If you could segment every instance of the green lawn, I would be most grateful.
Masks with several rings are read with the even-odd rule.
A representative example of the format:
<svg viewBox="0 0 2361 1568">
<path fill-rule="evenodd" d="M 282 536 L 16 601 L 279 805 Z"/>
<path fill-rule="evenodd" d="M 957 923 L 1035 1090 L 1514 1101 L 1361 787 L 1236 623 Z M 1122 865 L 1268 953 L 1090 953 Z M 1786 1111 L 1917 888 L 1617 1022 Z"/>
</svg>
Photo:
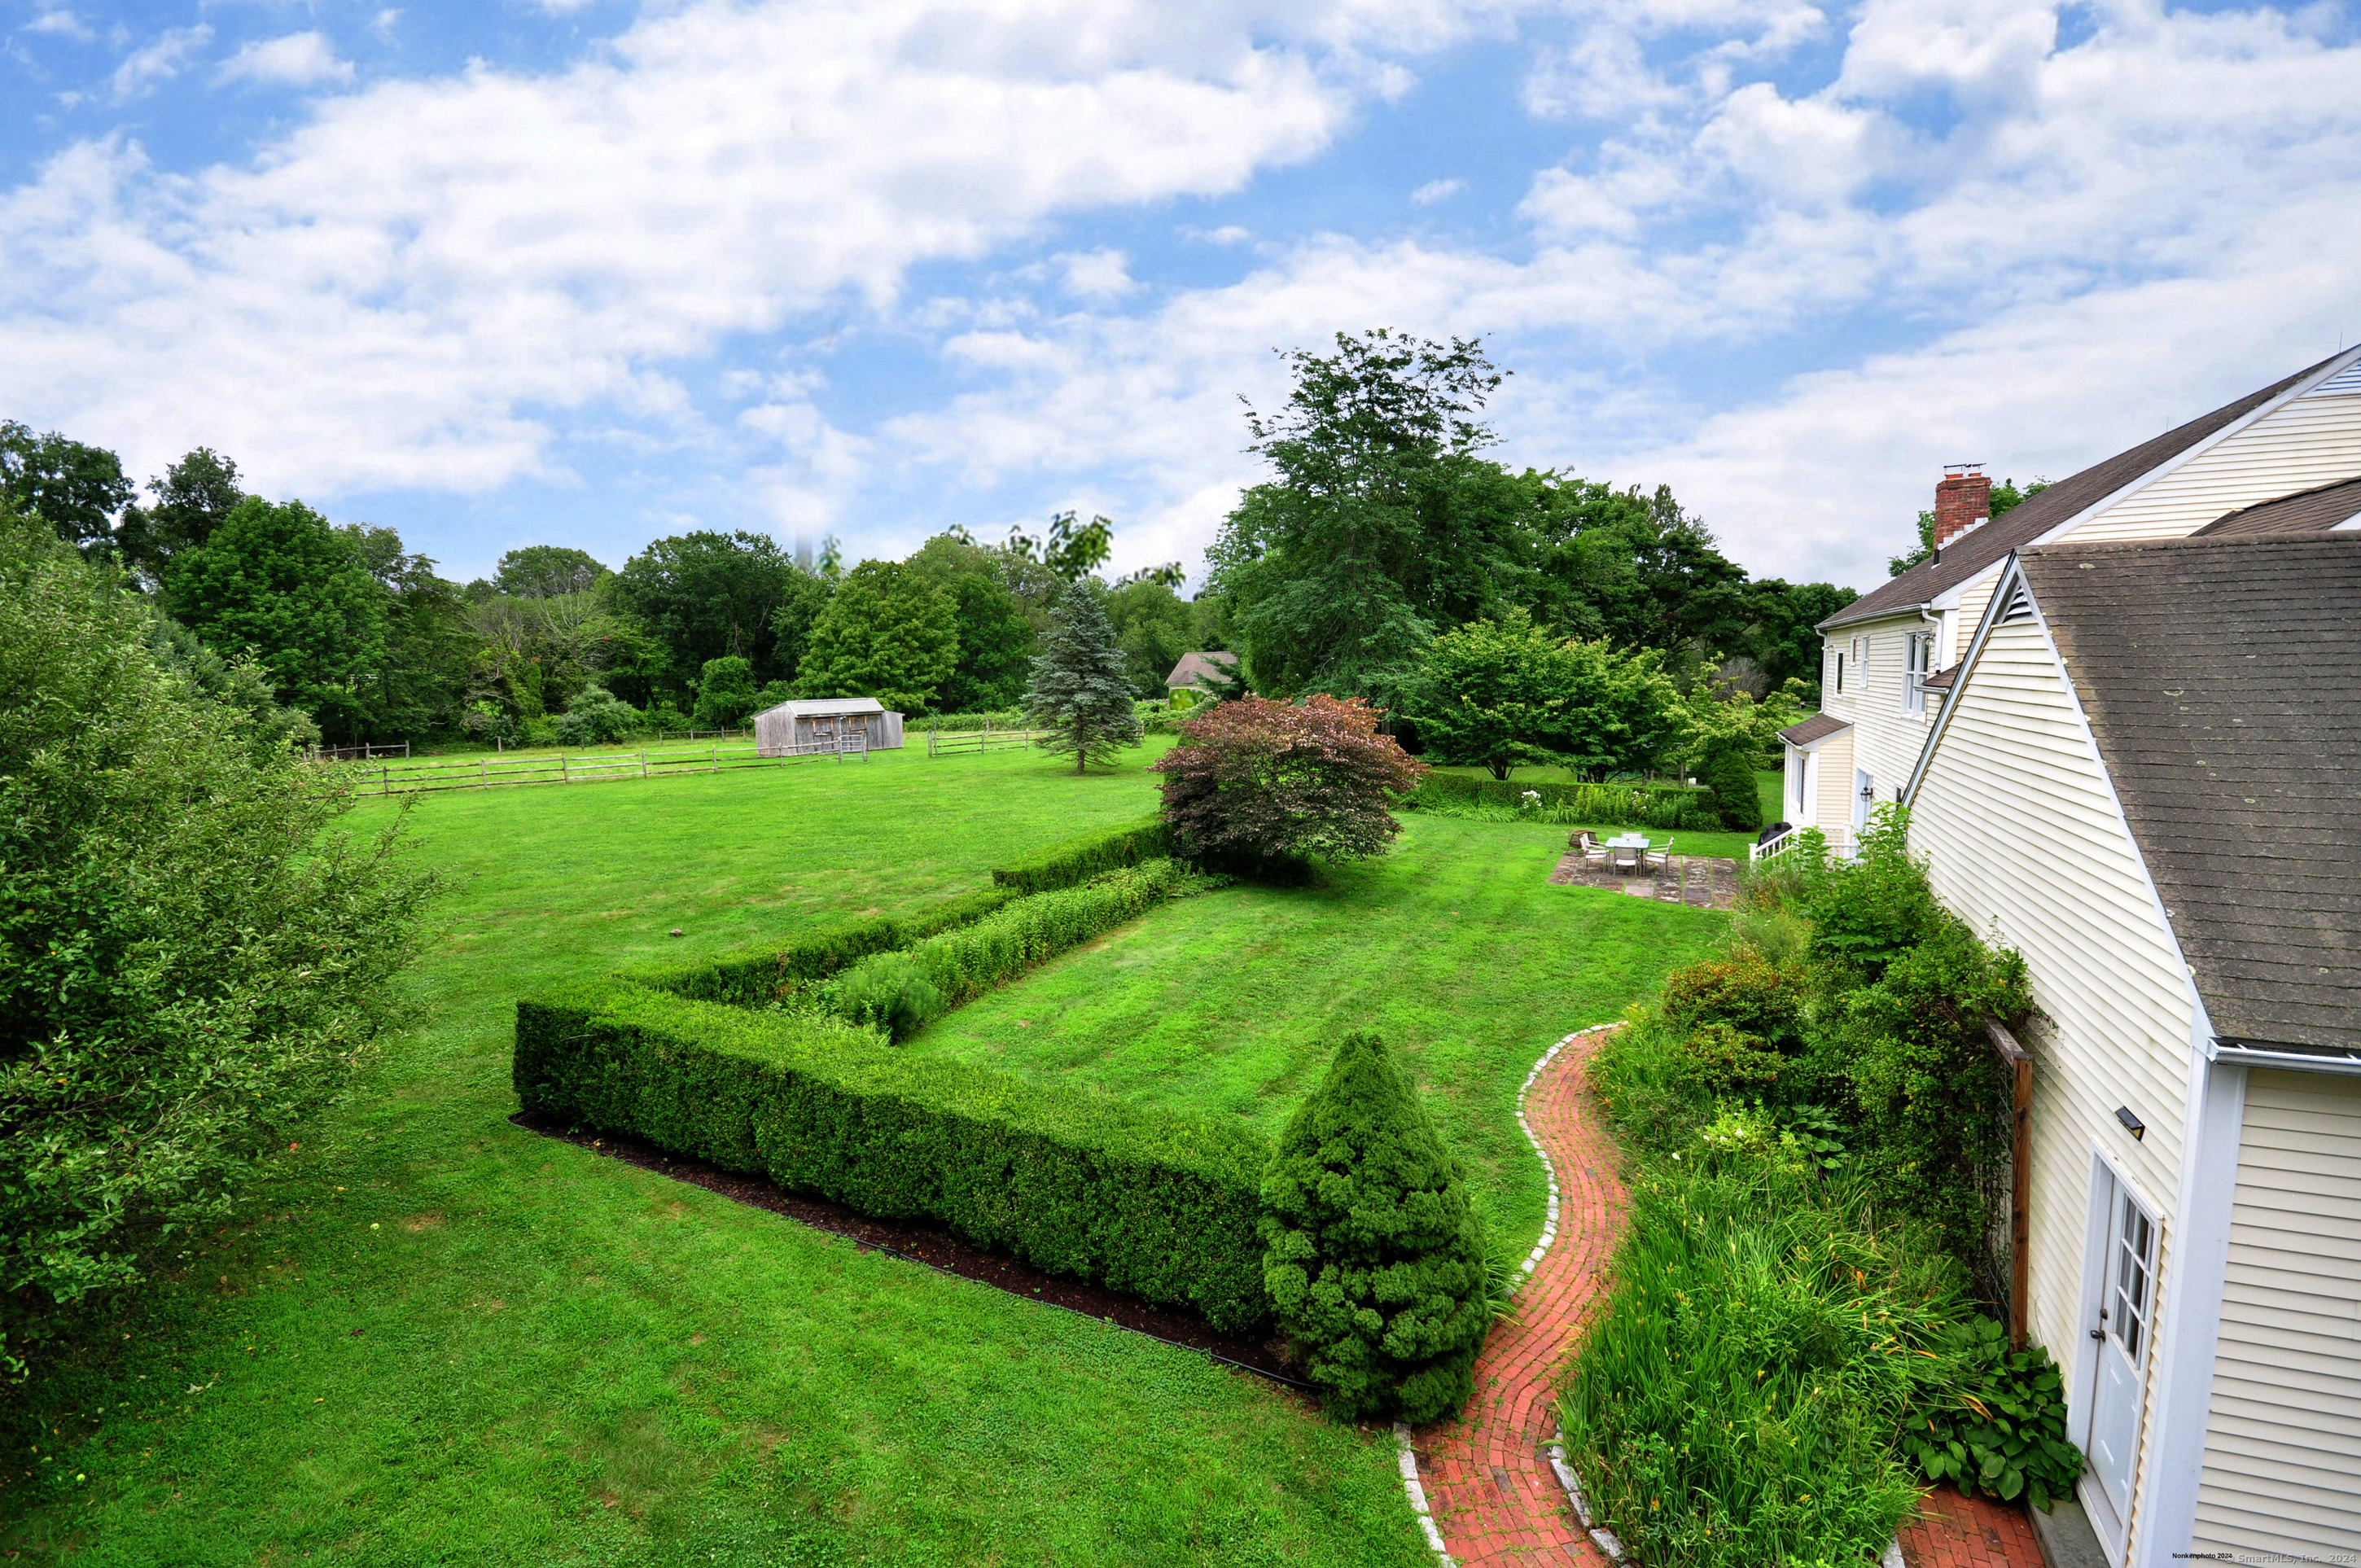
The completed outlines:
<svg viewBox="0 0 2361 1568">
<path fill-rule="evenodd" d="M 1081 781 L 1030 753 L 930 762 L 905 754 L 675 779 L 432 795 L 409 817 L 420 854 L 454 875 L 429 951 L 402 988 L 405 1017 L 350 1102 L 275 1160 L 245 1222 L 187 1245 L 175 1279 L 137 1297 L 112 1344 L 47 1381 L 7 1421 L 21 1461 L 0 1484 L 0 1545 L 30 1560 L 100 1563 L 1415 1563 L 1427 1561 L 1395 1477 L 1389 1436 L 1334 1427 L 1266 1384 L 1125 1332 L 916 1267 L 506 1124 L 513 1000 L 566 976 L 725 948 L 853 913 L 906 907 L 981 884 L 992 864 L 1151 808 L 1142 759 Z M 1401 1037 L 1493 1197 L 1525 1234 L 1538 1222 L 1538 1172 L 1511 1142 L 1514 1084 L 1550 1038 L 1612 1013 L 1713 932 L 1717 917 L 1541 882 L 1564 830 L 1417 819 L 1396 859 L 1296 893 L 1238 889 L 1175 905 L 942 1024 L 922 1047 L 1002 1051 L 1017 1018 L 1039 1019 L 1061 1061 L 1009 1054 L 1019 1071 L 1093 1069 L 1116 1092 L 1147 1092 L 1161 1062 L 1172 1100 L 1273 1119 L 1309 1079 L 1329 1029 L 1367 1020 Z M 1091 1001 L 1092 973 L 1126 980 L 1116 999 Z M 371 802 L 364 826 L 401 807 Z"/>
<path fill-rule="evenodd" d="M 1377 1029 L 1412 1068 L 1446 1135 L 1472 1168 L 1507 1253 L 1529 1250 L 1543 1225 L 1546 1183 L 1514 1123 L 1514 1093 L 1537 1056 L 1571 1029 L 1608 1021 L 1720 936 L 1724 916 L 1545 880 L 1565 848 L 1567 828 L 1411 814 L 1393 854 L 1329 873 L 1325 886 L 1298 889 L 1237 887 L 1171 905 L 957 1012 L 920 1035 L 906 1048 L 954 1056 L 1040 1080 L 1081 1083 L 1203 1114 L 1241 1116 L 1275 1138 L 1300 1097 L 1318 1081 L 1337 1037 L 1356 1028 Z"/>
</svg>

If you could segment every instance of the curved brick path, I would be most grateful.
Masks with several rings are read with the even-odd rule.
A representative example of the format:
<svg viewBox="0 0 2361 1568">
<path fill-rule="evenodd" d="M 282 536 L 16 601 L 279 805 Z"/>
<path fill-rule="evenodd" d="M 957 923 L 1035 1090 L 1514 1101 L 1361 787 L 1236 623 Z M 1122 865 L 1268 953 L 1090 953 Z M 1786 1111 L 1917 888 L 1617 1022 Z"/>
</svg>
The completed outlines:
<svg viewBox="0 0 2361 1568">
<path fill-rule="evenodd" d="M 1555 1237 L 1477 1359 L 1476 1396 L 1460 1420 L 1426 1428 L 1412 1437 L 1418 1476 L 1448 1555 L 1463 1568 L 1609 1563 L 1578 1526 L 1542 1450 L 1557 1431 L 1553 1401 L 1554 1374 L 1571 1354 L 1623 1223 L 1627 1196 L 1615 1173 L 1619 1151 L 1589 1090 L 1584 1068 L 1611 1025 L 1574 1036 L 1538 1072 L 1527 1091 L 1524 1121 L 1548 1154 L 1561 1194 Z M 2043 1559 L 2023 1510 L 1983 1498 L 1967 1499 L 1947 1486 L 1922 1497 L 1920 1517 L 1904 1527 L 1898 1543 L 1906 1568 L 2042 1568 Z"/>
<path fill-rule="evenodd" d="M 1553 1376 L 1571 1351 L 1622 1224 L 1625 1204 L 1615 1143 L 1587 1088 L 1585 1065 L 1605 1031 L 1594 1030 L 1574 1038 L 1539 1072 L 1527 1093 L 1524 1118 L 1555 1166 L 1561 1201 L 1556 1238 L 1484 1347 L 1476 1367 L 1476 1397 L 1460 1420 L 1422 1429 L 1412 1438 L 1422 1481 L 1449 1554 L 1464 1568 L 1493 1564 L 1607 1564 L 1578 1527 L 1542 1449 L 1555 1434 Z"/>
</svg>

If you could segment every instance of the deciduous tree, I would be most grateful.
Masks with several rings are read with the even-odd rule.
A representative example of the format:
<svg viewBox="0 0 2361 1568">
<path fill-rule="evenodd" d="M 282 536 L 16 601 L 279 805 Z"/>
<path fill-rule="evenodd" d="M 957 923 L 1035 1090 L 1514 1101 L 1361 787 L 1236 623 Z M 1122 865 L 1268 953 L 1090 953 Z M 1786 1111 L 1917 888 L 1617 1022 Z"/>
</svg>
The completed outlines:
<svg viewBox="0 0 2361 1568">
<path fill-rule="evenodd" d="M 1427 770 L 1377 729 L 1378 714 L 1364 701 L 1315 696 L 1298 706 L 1253 696 L 1222 703 L 1180 726 L 1182 743 L 1158 762 L 1165 819 L 1184 855 L 1222 862 L 1283 862 L 1312 852 L 1337 861 L 1379 854 L 1400 830 L 1391 807 L 1415 787 Z"/>
<path fill-rule="evenodd" d="M 702 669 L 705 661 L 728 655 L 747 658 L 760 681 L 774 677 L 773 622 L 794 565 L 774 539 L 756 533 L 701 531 L 658 540 L 626 563 L 612 586 L 616 603 L 668 649 L 670 669 L 679 676 Z"/>
<path fill-rule="evenodd" d="M 376 705 L 373 690 L 386 654 L 387 595 L 345 537 L 300 500 L 275 504 L 250 496 L 235 508 L 204 546 L 175 556 L 165 583 L 165 601 L 170 613 L 226 659 L 252 655 L 270 674 L 280 700 L 302 708 L 333 738 L 363 734 Z"/>
<path fill-rule="evenodd" d="M 53 539 L 53 524 L 19 518 L 0 503 L 0 1306 L 13 1354 L 63 1305 L 148 1274 L 160 1225 L 214 1224 L 233 1212 L 270 1147 L 348 1080 L 381 1022 L 386 983 L 412 950 L 419 911 L 432 883 L 400 855 L 395 824 L 357 843 L 335 828 L 352 798 L 338 773 L 301 762 L 265 714 L 203 696 L 182 663 L 159 655 L 152 608 Z"/>
<path fill-rule="evenodd" d="M 614 574 L 586 552 L 569 547 L 535 545 L 511 550 L 503 554 L 496 569 L 494 583 L 499 591 L 522 598 L 543 598 L 588 592 Z"/>
<path fill-rule="evenodd" d="M 49 522 L 61 538 L 95 555 L 112 549 L 115 517 L 136 495 L 136 487 L 125 476 L 115 453 L 74 441 L 55 431 L 38 435 L 20 422 L 0 421 L 0 499 Z"/>
<path fill-rule="evenodd" d="M 1564 642 L 1533 624 L 1528 613 L 1516 609 L 1497 620 L 1478 621 L 1434 639 L 1409 706 L 1427 753 L 1444 763 L 1484 765 L 1496 779 L 1506 779 L 1516 764 L 1555 762 L 1575 749 L 1571 729 L 1578 691 L 1575 661 Z"/>
<path fill-rule="evenodd" d="M 150 587 L 159 586 L 170 562 L 180 553 L 203 546 L 244 497 L 235 461 L 202 446 L 190 452 L 148 484 L 155 504 L 144 507 L 135 504 L 125 509 L 115 537 L 126 564 Z"/>
<path fill-rule="evenodd" d="M 954 601 L 926 580 L 896 563 L 868 561 L 848 573 L 812 630 L 796 684 L 802 696 L 874 696 L 889 709 L 917 713 L 927 712 L 955 666 L 959 651 Z"/>
</svg>

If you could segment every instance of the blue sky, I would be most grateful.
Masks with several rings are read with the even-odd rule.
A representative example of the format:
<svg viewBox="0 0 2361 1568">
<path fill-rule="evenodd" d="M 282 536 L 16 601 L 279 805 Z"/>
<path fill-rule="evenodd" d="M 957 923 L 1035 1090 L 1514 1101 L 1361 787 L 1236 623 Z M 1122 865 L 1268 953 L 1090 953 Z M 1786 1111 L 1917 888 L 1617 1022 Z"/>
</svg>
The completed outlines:
<svg viewBox="0 0 2361 1568">
<path fill-rule="evenodd" d="M 0 414 L 115 447 L 142 477 L 201 443 L 236 457 L 256 488 L 383 524 L 465 578 L 520 543 L 578 543 L 615 565 L 651 538 L 694 525 L 842 537 L 852 554 L 901 554 L 950 522 L 990 535 L 1069 506 L 1114 517 L 1119 567 L 1199 555 L 1255 467 L 1236 400 L 1280 396 L 1279 349 L 1370 325 L 1485 337 L 1512 378 L 1494 409 L 1508 460 L 1675 490 L 1758 573 L 1873 584 L 1947 461 L 1984 460 L 2002 475 L 2057 477 L 2334 351 L 2361 331 L 2361 32 L 2353 5 L 2061 6 L 2022 0 L 1615 0 L 1575 6 L 1418 0 L 1083 4 L 1054 0 L 385 4 L 262 0 L 132 5 L 0 0 Z"/>
</svg>

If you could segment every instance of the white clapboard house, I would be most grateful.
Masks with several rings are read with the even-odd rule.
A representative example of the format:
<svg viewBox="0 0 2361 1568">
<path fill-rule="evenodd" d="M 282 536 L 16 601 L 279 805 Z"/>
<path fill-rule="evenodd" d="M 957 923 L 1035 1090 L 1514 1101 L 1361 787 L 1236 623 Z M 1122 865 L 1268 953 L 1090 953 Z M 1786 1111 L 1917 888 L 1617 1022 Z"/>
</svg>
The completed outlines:
<svg viewBox="0 0 2361 1568">
<path fill-rule="evenodd" d="M 2186 537 L 2206 529 L 2276 530 L 2301 513 L 2316 522 L 2352 498 L 2361 469 L 2361 346 L 2356 346 L 2059 481 L 1993 521 L 1987 516 L 1991 479 L 1969 464 L 1946 476 L 1937 488 L 1934 556 L 1872 591 L 1825 621 L 1821 712 L 1784 731 L 1787 794 L 1782 817 L 1797 829 L 1817 827 L 1844 853 L 1875 803 L 1894 801 L 1922 751 L 1936 710 L 2012 553 L 2063 541 Z M 1785 840 L 1775 839 L 1763 848 L 1775 854 Z"/>
<path fill-rule="evenodd" d="M 2034 1055 L 2027 1321 L 2067 1374 L 2073 1436 L 2090 1456 L 2079 1499 L 2108 1563 L 2161 1568 L 2209 1552 L 2235 1561 L 2361 1562 L 2361 485 L 2341 500 L 2281 507 L 2275 534 L 2249 510 L 2184 540 L 2068 539 L 2007 555 L 1904 789 L 1912 842 L 1946 906 L 2026 959 L 2041 1018 L 2026 1043 Z"/>
</svg>

